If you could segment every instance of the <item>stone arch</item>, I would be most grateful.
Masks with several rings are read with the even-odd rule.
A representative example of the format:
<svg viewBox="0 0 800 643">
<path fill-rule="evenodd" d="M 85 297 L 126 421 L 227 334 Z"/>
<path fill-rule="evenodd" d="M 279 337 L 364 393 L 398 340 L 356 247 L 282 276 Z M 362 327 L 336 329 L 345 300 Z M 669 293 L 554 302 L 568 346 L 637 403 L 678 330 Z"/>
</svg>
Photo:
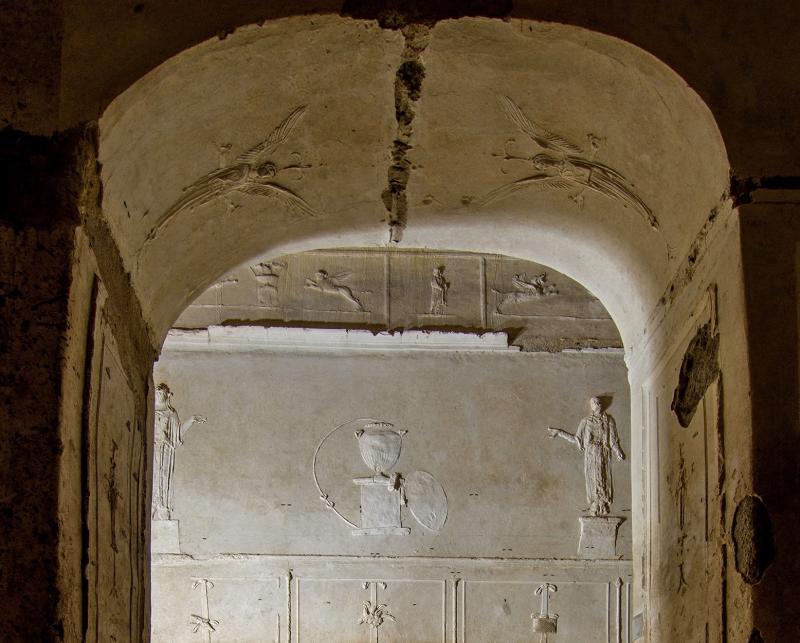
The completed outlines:
<svg viewBox="0 0 800 643">
<path fill-rule="evenodd" d="M 424 36 L 382 30 L 373 23 L 330 16 L 289 18 L 241 29 L 227 39 L 208 41 L 170 59 L 116 98 L 100 121 L 104 212 L 139 295 L 156 345 L 186 302 L 227 268 L 271 247 L 278 252 L 347 244 L 373 245 L 386 243 L 388 214 L 381 201 L 397 139 L 408 139 L 409 150 L 402 159 L 412 166 L 404 195 L 410 209 L 403 244 L 501 252 L 546 263 L 585 284 L 605 302 L 630 347 L 704 222 L 727 206 L 724 196 L 729 170 L 721 137 L 706 106 L 670 69 L 636 47 L 607 36 L 568 26 L 532 22 L 522 33 L 515 25 L 481 18 L 439 22 Z M 261 141 L 295 109 L 306 108 L 290 139 L 275 154 L 284 165 L 308 165 L 296 171 L 296 184 L 280 180 L 321 215 L 308 217 L 274 198 L 235 195 L 236 203 L 225 205 L 222 198 L 176 214 L 154 235 L 153 228 L 190 185 Z M 529 119 L 580 146 L 577 156 L 613 168 L 654 213 L 660 229 L 654 230 L 626 201 L 574 190 L 524 189 L 479 208 L 472 204 L 502 185 L 536 174 L 528 158 L 543 150 L 519 129 L 502 106 L 507 95 Z M 408 103 L 415 115 L 407 133 L 395 114 L 396 73 L 405 55 L 420 48 L 424 77 L 419 98 Z M 353 41 L 361 47 L 356 79 L 336 79 L 336 67 L 346 64 Z M 568 197 L 584 198 L 582 208 Z"/>
<path fill-rule="evenodd" d="M 287 18 L 239 30 L 224 40 L 209 40 L 170 59 L 119 95 L 100 120 L 103 213 L 139 301 L 155 348 L 185 305 L 228 269 L 258 254 L 386 244 L 395 210 L 385 205 L 399 166 L 407 175 L 401 184 L 405 208 L 402 245 L 506 254 L 547 264 L 586 286 L 601 299 L 618 325 L 630 359 L 670 344 L 669 329 L 654 323 L 671 285 L 695 263 L 709 228 L 732 211 L 726 192 L 730 171 L 722 138 L 706 105 L 672 70 L 639 48 L 604 35 L 565 25 L 534 23 L 524 26 L 478 18 L 440 22 L 426 33 L 386 31 L 371 22 L 328 16 Z M 174 207 L 265 139 L 300 110 L 302 114 L 274 154 L 277 188 L 266 194 L 200 192 L 195 209 Z M 604 167 L 654 214 L 657 227 L 620 191 L 603 194 L 575 180 L 576 160 Z M 538 167 L 531 160 L 541 152 L 561 164 L 567 187 L 510 189 L 498 199 L 488 198 L 499 188 L 557 171 Z M 540 129 L 572 142 L 555 151 L 525 133 L 507 100 Z M 411 59 L 425 72 L 416 99 L 397 73 Z M 635 466 L 641 464 L 641 443 L 632 448 Z M 352 59 L 354 42 L 364 54 Z M 647 369 L 630 376 L 644 379 Z M 357 73 L 341 72 L 357 64 Z"/>
</svg>

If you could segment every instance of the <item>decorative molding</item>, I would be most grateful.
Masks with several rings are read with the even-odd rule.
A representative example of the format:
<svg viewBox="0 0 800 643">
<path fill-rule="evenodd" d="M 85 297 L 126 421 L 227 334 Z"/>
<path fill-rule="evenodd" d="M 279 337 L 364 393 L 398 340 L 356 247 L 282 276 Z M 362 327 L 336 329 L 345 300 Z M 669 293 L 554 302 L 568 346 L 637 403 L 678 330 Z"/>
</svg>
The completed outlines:
<svg viewBox="0 0 800 643">
<path fill-rule="evenodd" d="M 451 570 L 456 569 L 466 578 L 472 572 L 481 579 L 488 574 L 503 574 L 514 580 L 528 579 L 532 573 L 536 577 L 546 573 L 557 572 L 562 579 L 574 581 L 584 579 L 596 582 L 600 579 L 615 579 L 619 576 L 630 577 L 632 573 L 632 561 L 620 559 L 591 560 L 572 558 L 567 559 L 479 557 L 471 558 L 431 556 L 398 556 L 389 558 L 383 557 L 348 555 L 223 553 L 210 555 L 203 555 L 154 553 L 152 557 L 153 565 L 163 567 L 191 567 L 199 565 L 219 566 L 232 563 L 245 564 L 257 562 L 266 566 L 283 569 L 289 567 L 295 570 L 295 575 L 306 572 L 311 569 L 318 573 L 340 563 L 351 569 L 360 565 L 371 570 L 378 566 L 386 571 L 386 579 L 390 572 L 401 577 L 413 570 L 421 578 L 437 577 L 441 574 L 451 577 Z M 365 573 L 362 578 L 370 575 Z"/>
<path fill-rule="evenodd" d="M 541 602 L 540 611 L 536 614 L 532 614 L 533 624 L 533 631 L 538 632 L 543 634 L 543 642 L 547 643 L 547 633 L 557 633 L 558 614 L 551 613 L 549 609 L 549 595 L 558 591 L 558 587 L 554 584 L 546 582 L 540 585 L 535 591 L 536 595 L 541 596 Z"/>
<path fill-rule="evenodd" d="M 389 613 L 388 608 L 386 604 L 373 604 L 368 600 L 362 602 L 362 612 L 357 624 L 364 624 L 377 629 L 382 625 L 385 619 L 396 621 L 395 617 Z"/>
<path fill-rule="evenodd" d="M 206 329 L 196 330 L 184 330 L 174 329 L 169 332 L 162 349 L 162 353 L 173 351 L 254 350 L 264 349 L 269 350 L 340 350 L 344 349 L 374 351 L 400 350 L 407 351 L 502 351 L 519 352 L 519 347 L 508 345 L 508 334 L 501 332 L 477 334 L 440 331 L 411 331 L 374 333 L 366 330 L 358 330 L 249 326 L 210 326 Z"/>
<path fill-rule="evenodd" d="M 190 304 L 175 324 L 181 328 L 204 328 L 226 322 L 297 327 L 320 324 L 370 324 L 370 330 L 456 328 L 502 331 L 512 327 L 529 349 L 532 341 L 546 347 L 555 342 L 562 348 L 585 345 L 617 346 L 621 344 L 612 321 L 600 301 L 578 283 L 540 264 L 494 255 L 413 250 L 358 249 L 310 251 L 274 257 L 266 256 L 238 267 L 228 274 L 239 283 L 209 288 Z M 361 304 L 362 310 L 348 297 L 348 292 Z M 328 278 L 316 278 L 322 268 Z"/>
<path fill-rule="evenodd" d="M 347 640 L 379 640 L 472 641 L 537 640 L 531 633 L 530 606 L 533 599 L 539 612 L 535 589 L 545 583 L 556 584 L 560 592 L 549 602 L 551 612 L 556 601 L 559 614 L 559 636 L 566 641 L 595 641 L 595 637 L 569 637 L 578 616 L 582 633 L 589 621 L 599 635 L 604 631 L 608 611 L 611 641 L 614 641 L 614 582 L 623 578 L 623 595 L 633 576 L 631 561 L 529 560 L 485 560 L 414 557 L 292 556 L 230 554 L 203 559 L 186 556 L 153 556 L 153 586 L 177 593 L 167 606 L 163 601 L 153 607 L 171 619 L 164 626 L 161 641 L 207 641 L 209 632 L 214 640 L 270 640 L 300 642 L 332 640 L 341 624 Z M 373 606 L 384 604 L 396 620 L 393 624 L 387 618 L 379 628 L 357 623 L 365 599 Z M 504 596 L 513 604 L 513 620 L 489 622 L 501 607 Z M 203 587 L 187 591 L 196 581 L 208 580 L 208 611 L 203 610 Z M 211 621 L 212 632 L 201 622 L 196 634 L 189 625 L 189 614 Z M 504 626 L 512 625 L 516 630 L 504 638 Z M 281 628 L 280 636 L 271 634 L 276 626 Z M 460 591 L 468 586 L 470 597 Z"/>
<path fill-rule="evenodd" d="M 209 601 L 209 589 L 214 587 L 214 583 L 206 578 L 199 578 L 193 580 L 192 589 L 201 588 L 201 605 L 200 614 L 191 614 L 190 623 L 193 632 L 197 633 L 202 630 L 207 634 L 207 641 L 212 642 L 212 634 L 220 624 L 219 620 L 212 618 L 210 614 Z"/>
<path fill-rule="evenodd" d="M 503 156 L 503 162 L 519 162 L 533 166 L 535 172 L 528 176 L 498 187 L 474 203 L 478 206 L 484 206 L 507 197 L 520 190 L 527 189 L 564 191 L 569 193 L 569 198 L 582 208 L 584 204 L 584 193 L 588 190 L 620 203 L 634 210 L 654 229 L 659 230 L 659 222 L 648 205 L 636 194 L 630 182 L 618 171 L 593 159 L 600 147 L 600 139 L 592 134 L 587 135 L 591 152 L 587 153 L 583 148 L 528 118 L 520 108 L 509 98 L 504 96 L 500 99 L 503 111 L 515 127 L 539 146 L 543 151 L 532 157 L 515 155 L 508 151 L 511 141 L 507 141 Z"/>
</svg>

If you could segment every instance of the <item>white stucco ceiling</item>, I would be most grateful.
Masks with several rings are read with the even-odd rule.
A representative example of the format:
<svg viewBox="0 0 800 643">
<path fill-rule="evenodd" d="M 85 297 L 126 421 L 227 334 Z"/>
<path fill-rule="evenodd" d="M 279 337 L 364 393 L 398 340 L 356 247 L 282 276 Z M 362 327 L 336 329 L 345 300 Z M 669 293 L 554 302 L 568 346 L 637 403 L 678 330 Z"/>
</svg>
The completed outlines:
<svg viewBox="0 0 800 643">
<path fill-rule="evenodd" d="M 635 46 L 596 33 L 563 25 L 464 18 L 436 24 L 419 59 L 426 69 L 420 97 L 415 103 L 408 158 L 412 167 L 406 190 L 408 219 L 402 245 L 500 253 L 547 264 L 584 284 L 601 299 L 615 319 L 626 343 L 636 337 L 688 246 L 712 209 L 721 205 L 729 172 L 724 146 L 711 114 L 693 91 L 667 67 Z M 395 114 L 395 76 L 404 48 L 403 34 L 365 22 L 332 16 L 283 19 L 242 29 L 223 40 L 213 39 L 184 52 L 148 74 L 113 102 L 100 121 L 104 192 L 103 208 L 158 342 L 188 302 L 221 274 L 250 257 L 327 247 L 381 245 L 388 241 L 387 213 L 382 198 L 398 126 Z M 630 203 L 585 189 L 581 207 L 576 190 L 524 188 L 484 203 L 492 190 L 538 173 L 529 159 L 538 153 L 561 154 L 538 146 L 512 119 L 502 97 L 508 97 L 531 122 L 579 146 L 576 157 L 611 168 L 652 211 L 660 226 L 656 231 Z M 301 105 L 306 110 L 272 155 L 276 166 L 306 166 L 277 174 L 274 182 L 303 199 L 318 216 L 309 216 L 278 197 L 235 194 L 163 217 L 192 184 L 259 143 Z M 503 160 L 506 153 L 522 160 Z"/>
</svg>

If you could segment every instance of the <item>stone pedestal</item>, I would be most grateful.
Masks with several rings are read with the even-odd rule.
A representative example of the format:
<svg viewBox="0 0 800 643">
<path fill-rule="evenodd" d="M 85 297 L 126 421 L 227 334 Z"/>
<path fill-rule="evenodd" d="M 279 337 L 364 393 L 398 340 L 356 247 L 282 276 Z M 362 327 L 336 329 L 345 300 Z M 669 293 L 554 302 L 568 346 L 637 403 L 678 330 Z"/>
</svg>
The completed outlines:
<svg viewBox="0 0 800 643">
<path fill-rule="evenodd" d="M 582 559 L 616 559 L 616 540 L 619 527 L 625 518 L 610 516 L 581 516 L 579 519 L 581 527 L 578 551 L 578 557 Z"/>
<path fill-rule="evenodd" d="M 361 487 L 361 528 L 353 530 L 353 535 L 410 535 L 410 529 L 401 526 L 401 514 L 400 493 L 393 485 L 391 479 L 380 476 L 357 478 L 352 481 Z"/>
<path fill-rule="evenodd" d="M 151 523 L 151 553 L 168 553 L 177 554 L 181 553 L 179 537 L 179 521 L 175 520 L 153 520 Z"/>
</svg>

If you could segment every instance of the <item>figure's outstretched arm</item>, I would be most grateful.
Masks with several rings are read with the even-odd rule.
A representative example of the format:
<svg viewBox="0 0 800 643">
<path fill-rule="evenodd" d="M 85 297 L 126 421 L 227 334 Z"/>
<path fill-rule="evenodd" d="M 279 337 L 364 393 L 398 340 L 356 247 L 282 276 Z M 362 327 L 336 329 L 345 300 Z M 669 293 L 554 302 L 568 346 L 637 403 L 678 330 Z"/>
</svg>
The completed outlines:
<svg viewBox="0 0 800 643">
<path fill-rule="evenodd" d="M 183 437 L 185 433 L 190 427 L 196 423 L 198 424 L 207 422 L 207 418 L 203 416 L 194 415 L 183 423 L 182 423 L 179 429 L 179 441 L 182 445 L 183 441 Z"/>
<path fill-rule="evenodd" d="M 579 448 L 581 448 L 581 444 L 579 438 L 575 435 L 561 429 L 556 428 L 552 427 L 548 427 L 547 430 L 551 438 L 559 437 L 575 445 Z"/>
</svg>

